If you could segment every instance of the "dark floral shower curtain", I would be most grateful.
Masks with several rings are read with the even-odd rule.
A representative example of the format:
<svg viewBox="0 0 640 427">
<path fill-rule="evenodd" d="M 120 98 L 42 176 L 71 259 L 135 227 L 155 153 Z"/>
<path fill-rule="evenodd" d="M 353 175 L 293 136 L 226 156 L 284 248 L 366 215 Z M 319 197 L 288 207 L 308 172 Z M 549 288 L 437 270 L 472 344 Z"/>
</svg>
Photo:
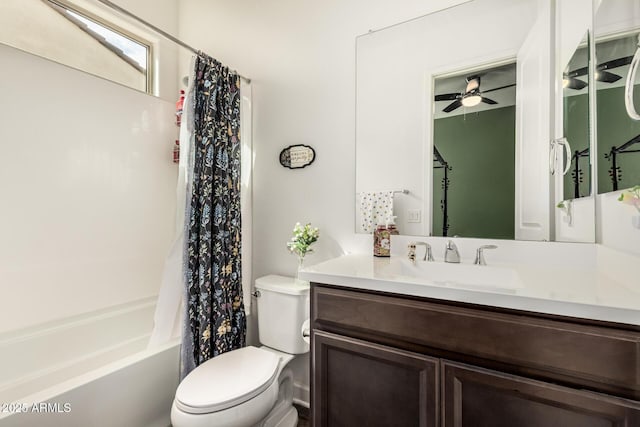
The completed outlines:
<svg viewBox="0 0 640 427">
<path fill-rule="evenodd" d="M 243 302 L 241 272 L 241 253 L 240 158 L 241 154 L 240 133 L 240 77 L 207 55 L 199 54 L 195 61 L 193 108 L 193 121 L 192 176 L 190 200 L 187 207 L 185 270 L 186 298 L 186 323 L 183 336 L 183 355 L 182 372 L 183 376 L 203 362 L 222 353 L 245 346 L 246 336 L 246 320 Z"/>
</svg>

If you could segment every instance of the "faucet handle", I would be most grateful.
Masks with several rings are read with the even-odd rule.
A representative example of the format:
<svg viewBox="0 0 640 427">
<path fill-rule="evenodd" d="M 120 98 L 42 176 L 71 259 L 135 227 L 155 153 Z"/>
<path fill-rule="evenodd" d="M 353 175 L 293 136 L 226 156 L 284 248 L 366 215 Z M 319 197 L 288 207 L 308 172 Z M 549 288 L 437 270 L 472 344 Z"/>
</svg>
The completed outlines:
<svg viewBox="0 0 640 427">
<path fill-rule="evenodd" d="M 448 240 L 445 250 L 444 261 L 450 263 L 460 263 L 460 255 L 458 249 L 456 245 L 452 240 Z"/>
<path fill-rule="evenodd" d="M 416 253 L 416 244 L 417 243 L 413 242 L 408 245 L 408 258 L 411 262 L 415 263 Z"/>
<path fill-rule="evenodd" d="M 484 252 L 483 254 L 484 249 L 496 249 L 499 247 L 495 245 L 482 245 L 477 249 L 476 256 L 474 261 L 474 265 L 487 265 L 485 260 L 484 257 Z"/>
</svg>

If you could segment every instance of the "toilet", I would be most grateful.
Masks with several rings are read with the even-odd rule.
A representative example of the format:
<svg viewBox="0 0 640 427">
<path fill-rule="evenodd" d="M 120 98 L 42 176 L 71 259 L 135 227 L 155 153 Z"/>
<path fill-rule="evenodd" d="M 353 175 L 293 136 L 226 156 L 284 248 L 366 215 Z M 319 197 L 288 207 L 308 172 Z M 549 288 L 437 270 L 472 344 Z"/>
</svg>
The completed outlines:
<svg viewBox="0 0 640 427">
<path fill-rule="evenodd" d="M 309 352 L 309 345 L 302 335 L 302 325 L 309 317 L 309 284 L 292 278 L 274 275 L 270 275 L 255 280 L 257 298 L 259 337 L 261 347 L 249 346 L 222 354 L 203 363 L 186 376 L 177 389 L 171 411 L 172 427 L 293 427 L 297 425 L 298 415 L 293 405 L 293 374 L 288 365 L 295 355 Z"/>
</svg>

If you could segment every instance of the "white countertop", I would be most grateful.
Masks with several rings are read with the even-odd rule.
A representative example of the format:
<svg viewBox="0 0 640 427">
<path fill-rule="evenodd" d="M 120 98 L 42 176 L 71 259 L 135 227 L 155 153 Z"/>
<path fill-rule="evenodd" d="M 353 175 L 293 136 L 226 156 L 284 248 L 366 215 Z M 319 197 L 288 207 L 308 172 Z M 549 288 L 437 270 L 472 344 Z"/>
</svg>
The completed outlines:
<svg viewBox="0 0 640 427">
<path fill-rule="evenodd" d="M 636 325 L 640 325 L 640 285 L 637 273 L 628 274 L 621 279 L 611 265 L 604 269 L 599 263 L 588 269 L 583 269 L 495 263 L 487 267 L 467 264 L 446 264 L 441 261 L 429 262 L 418 260 L 414 266 L 404 257 L 377 258 L 371 255 L 345 255 L 307 268 L 300 272 L 299 278 L 308 281 L 357 289 L 377 291 L 535 312 Z M 494 276 L 504 285 L 493 286 L 489 284 Z M 637 272 L 638 264 L 627 266 Z M 458 276 L 457 280 L 448 280 L 449 276 Z M 625 281 L 628 276 L 632 282 Z M 476 283 L 471 285 L 468 280 Z"/>
</svg>

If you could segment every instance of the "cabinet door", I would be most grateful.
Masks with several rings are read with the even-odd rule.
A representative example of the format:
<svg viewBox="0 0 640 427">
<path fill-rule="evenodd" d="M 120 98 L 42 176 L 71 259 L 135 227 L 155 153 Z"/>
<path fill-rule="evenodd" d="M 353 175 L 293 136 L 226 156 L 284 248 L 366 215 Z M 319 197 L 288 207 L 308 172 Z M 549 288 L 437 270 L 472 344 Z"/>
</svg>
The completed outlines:
<svg viewBox="0 0 640 427">
<path fill-rule="evenodd" d="M 438 359 L 368 342 L 329 333 L 313 330 L 312 337 L 312 411 L 313 426 L 318 427 L 358 426 L 377 427 L 410 427 L 437 427 L 439 418 L 437 401 L 438 385 L 437 379 Z"/>
<path fill-rule="evenodd" d="M 621 427 L 640 426 L 640 403 L 591 392 L 573 389 L 457 363 L 441 361 L 443 388 L 443 427 L 450 427 Z"/>
</svg>

